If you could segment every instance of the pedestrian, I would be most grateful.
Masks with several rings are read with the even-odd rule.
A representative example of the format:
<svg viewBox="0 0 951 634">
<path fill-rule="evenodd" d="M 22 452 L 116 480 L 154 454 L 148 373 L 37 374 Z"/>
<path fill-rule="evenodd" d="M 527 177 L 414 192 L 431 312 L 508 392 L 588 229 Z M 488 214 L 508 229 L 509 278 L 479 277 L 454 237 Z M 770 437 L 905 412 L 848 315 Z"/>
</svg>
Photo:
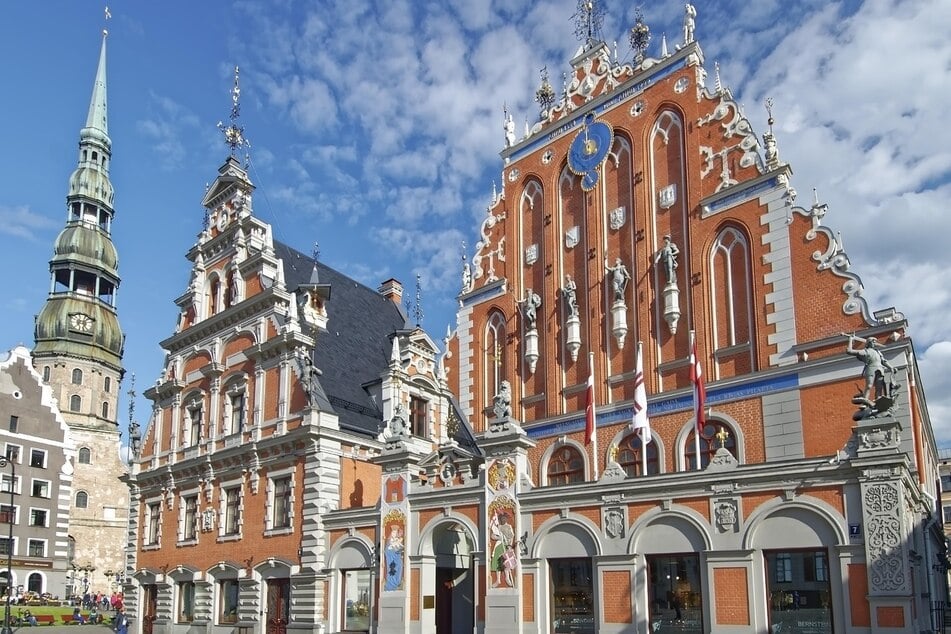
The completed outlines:
<svg viewBox="0 0 951 634">
<path fill-rule="evenodd" d="M 125 614 L 124 610 L 120 607 L 114 620 L 113 629 L 118 634 L 128 634 L 129 622 L 128 618 Z"/>
</svg>

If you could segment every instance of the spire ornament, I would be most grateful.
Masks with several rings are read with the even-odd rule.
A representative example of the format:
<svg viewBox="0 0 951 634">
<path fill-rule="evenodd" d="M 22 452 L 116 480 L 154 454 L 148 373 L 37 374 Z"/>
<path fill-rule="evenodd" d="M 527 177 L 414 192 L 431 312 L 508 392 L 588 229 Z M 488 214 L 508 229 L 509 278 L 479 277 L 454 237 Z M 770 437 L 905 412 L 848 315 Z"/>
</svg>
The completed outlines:
<svg viewBox="0 0 951 634">
<path fill-rule="evenodd" d="M 545 118 L 549 110 L 554 103 L 556 98 L 554 90 L 549 80 L 549 74 L 546 66 L 540 70 L 541 80 L 540 87 L 536 90 L 534 99 L 540 105 L 542 118 Z"/>
<path fill-rule="evenodd" d="M 643 14 L 639 6 L 635 11 L 635 22 L 629 34 L 629 42 L 635 56 L 635 65 L 640 66 L 643 62 L 645 52 L 649 45 L 651 38 L 650 30 L 648 26 L 644 21 Z"/>
<path fill-rule="evenodd" d="M 226 145 L 230 147 L 231 156 L 235 156 L 236 152 L 239 147 L 250 147 L 250 143 L 244 136 L 244 127 L 237 124 L 240 114 L 240 96 L 239 73 L 239 68 L 236 64 L 234 72 L 234 85 L 231 92 L 232 100 L 232 107 L 230 115 L 230 123 L 227 127 L 220 120 L 216 126 L 221 130 L 225 137 Z"/>
<path fill-rule="evenodd" d="M 599 38 L 604 19 L 604 7 L 595 0 L 578 0 L 577 10 L 573 16 L 575 23 L 575 35 L 579 40 L 583 41 L 585 50 L 592 48 Z"/>
</svg>

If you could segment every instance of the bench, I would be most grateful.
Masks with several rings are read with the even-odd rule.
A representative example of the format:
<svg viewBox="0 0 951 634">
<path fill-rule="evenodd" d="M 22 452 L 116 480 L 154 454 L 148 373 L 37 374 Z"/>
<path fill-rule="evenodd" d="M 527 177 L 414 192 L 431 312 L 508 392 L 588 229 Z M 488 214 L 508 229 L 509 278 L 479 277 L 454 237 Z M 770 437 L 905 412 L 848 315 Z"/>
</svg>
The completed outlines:
<svg viewBox="0 0 951 634">
<path fill-rule="evenodd" d="M 64 625 L 69 625 L 80 624 L 80 622 L 74 618 L 74 615 L 70 614 L 66 614 L 61 617 Z M 88 615 L 83 615 L 85 621 L 83 622 L 88 623 Z"/>
<path fill-rule="evenodd" d="M 37 620 L 37 625 L 55 625 L 55 618 L 53 615 L 45 614 L 43 615 L 36 615 L 33 617 Z"/>
</svg>

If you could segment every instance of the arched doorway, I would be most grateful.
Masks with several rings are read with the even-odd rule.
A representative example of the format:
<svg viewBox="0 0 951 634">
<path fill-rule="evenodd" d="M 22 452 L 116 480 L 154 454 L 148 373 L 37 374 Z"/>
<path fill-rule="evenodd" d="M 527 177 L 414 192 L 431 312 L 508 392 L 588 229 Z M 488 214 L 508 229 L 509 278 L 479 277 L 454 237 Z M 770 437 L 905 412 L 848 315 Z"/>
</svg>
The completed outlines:
<svg viewBox="0 0 951 634">
<path fill-rule="evenodd" d="M 432 533 L 432 546 L 435 563 L 435 617 L 437 634 L 450 634 L 473 631 L 475 603 L 475 573 L 473 557 L 474 548 L 472 539 L 465 527 L 456 522 L 446 522 L 435 527 Z"/>
<path fill-rule="evenodd" d="M 543 591 L 547 596 L 545 602 L 539 596 L 539 606 L 546 603 L 549 607 L 549 631 L 556 633 L 569 632 L 579 634 L 593 634 L 599 630 L 597 597 L 600 591 L 596 559 L 600 552 L 599 544 L 589 528 L 572 521 L 562 521 L 545 532 L 539 539 L 538 555 L 547 565 L 543 571 L 541 579 L 547 579 L 547 587 Z"/>
</svg>

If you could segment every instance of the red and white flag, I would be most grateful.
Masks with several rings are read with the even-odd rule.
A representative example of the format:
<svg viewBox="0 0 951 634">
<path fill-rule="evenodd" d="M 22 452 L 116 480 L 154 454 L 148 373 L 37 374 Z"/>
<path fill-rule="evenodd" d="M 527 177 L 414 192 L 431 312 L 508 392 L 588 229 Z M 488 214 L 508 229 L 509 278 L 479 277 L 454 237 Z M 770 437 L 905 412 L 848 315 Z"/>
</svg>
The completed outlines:
<svg viewBox="0 0 951 634">
<path fill-rule="evenodd" d="M 595 437 L 595 415 L 594 392 L 594 385 L 593 368 L 591 368 L 587 382 L 585 408 L 585 445 L 591 444 Z"/>
<path fill-rule="evenodd" d="M 633 415 L 631 427 L 633 431 L 639 435 L 643 444 L 651 443 L 651 432 L 650 425 L 647 413 L 647 401 L 645 381 L 643 371 L 642 348 L 642 343 L 638 341 L 637 348 L 637 354 L 634 381 L 635 390 L 634 394 Z"/>
<path fill-rule="evenodd" d="M 698 432 L 702 432 L 705 425 L 705 391 L 701 365 L 697 353 L 695 338 L 692 343 L 690 355 L 690 379 L 693 386 L 693 402 L 697 428 Z"/>
</svg>

